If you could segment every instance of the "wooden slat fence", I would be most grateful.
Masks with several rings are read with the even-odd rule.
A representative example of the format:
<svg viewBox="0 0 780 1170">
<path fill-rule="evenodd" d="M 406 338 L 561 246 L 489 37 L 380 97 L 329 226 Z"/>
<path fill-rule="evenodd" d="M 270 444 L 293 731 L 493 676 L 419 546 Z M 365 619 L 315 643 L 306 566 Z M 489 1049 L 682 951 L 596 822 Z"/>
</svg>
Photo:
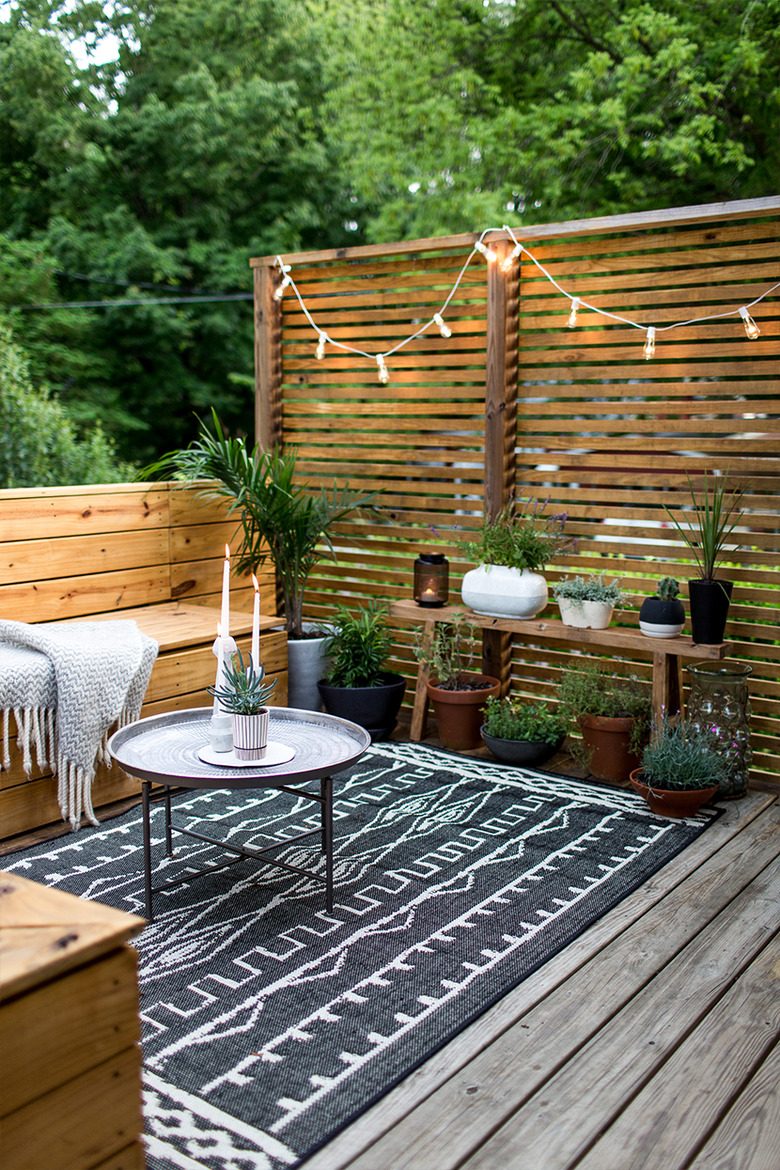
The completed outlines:
<svg viewBox="0 0 780 1170">
<path fill-rule="evenodd" d="M 747 489 L 740 547 L 727 563 L 736 581 L 727 635 L 752 668 L 754 775 L 777 782 L 780 771 L 780 640 L 778 633 L 780 451 L 777 401 L 780 388 L 780 300 L 776 291 L 751 310 L 762 336 L 749 342 L 736 315 L 657 334 L 655 358 L 643 359 L 644 333 L 582 309 L 576 329 L 566 328 L 569 303 L 525 255 L 508 276 L 476 256 L 444 316 L 454 333 L 448 341 L 434 328 L 387 360 L 391 382 L 379 385 L 374 361 L 328 349 L 322 362 L 315 359 L 316 334 L 293 295 L 273 302 L 272 258 L 254 261 L 258 294 L 258 423 L 263 441 L 297 445 L 302 475 L 316 485 L 333 481 L 382 490 L 383 519 L 357 519 L 337 532 L 338 563 L 321 566 L 307 591 L 310 616 L 325 617 L 335 600 L 409 597 L 415 553 L 439 548 L 450 556 L 455 597 L 466 562 L 458 543 L 511 493 L 548 502 L 549 510 L 569 512 L 568 529 L 578 536 L 578 550 L 549 568 L 547 578 L 602 568 L 621 579 L 632 600 L 616 621 L 635 626 L 640 601 L 667 572 L 683 581 L 696 574 L 664 511 L 688 499 L 687 474 L 699 487 L 704 469 Z M 730 311 L 760 295 L 780 278 L 780 198 L 521 229 L 517 236 L 567 293 L 643 324 L 662 325 Z M 474 235 L 286 258 L 308 310 L 328 335 L 372 354 L 390 349 L 438 311 L 477 239 Z M 573 651 L 549 647 L 487 650 L 517 693 L 552 695 Z M 395 667 L 412 675 L 411 633 L 399 631 Z M 621 660 L 618 669 L 649 678 L 649 662 Z M 494 239 L 504 255 L 510 246 L 499 232 Z"/>
</svg>

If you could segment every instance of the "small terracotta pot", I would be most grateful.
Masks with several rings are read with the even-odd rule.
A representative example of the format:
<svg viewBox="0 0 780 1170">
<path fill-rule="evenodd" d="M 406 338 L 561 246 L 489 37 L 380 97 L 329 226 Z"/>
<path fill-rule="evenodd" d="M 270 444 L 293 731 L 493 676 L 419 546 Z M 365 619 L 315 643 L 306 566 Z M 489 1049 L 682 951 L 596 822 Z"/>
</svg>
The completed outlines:
<svg viewBox="0 0 780 1170">
<path fill-rule="evenodd" d="M 623 782 L 629 779 L 631 772 L 638 767 L 641 761 L 641 755 L 630 750 L 629 746 L 634 722 L 633 718 L 623 717 L 614 718 L 584 714 L 578 719 L 584 742 L 590 753 L 590 771 L 595 777 L 612 782 Z"/>
<path fill-rule="evenodd" d="M 630 781 L 635 790 L 646 800 L 651 810 L 656 814 L 672 818 L 681 818 L 694 815 L 700 808 L 717 794 L 718 786 L 701 789 L 673 790 L 653 788 L 640 779 L 643 773 L 640 767 L 631 773 Z"/>
<path fill-rule="evenodd" d="M 480 747 L 482 742 L 480 731 L 483 720 L 485 703 L 490 696 L 498 697 L 500 690 L 500 681 L 490 676 L 471 675 L 467 677 L 470 682 L 481 681 L 484 685 L 478 690 L 448 690 L 439 688 L 435 683 L 427 682 L 428 696 L 432 701 L 438 732 L 444 746 L 452 750 L 470 750 Z"/>
</svg>

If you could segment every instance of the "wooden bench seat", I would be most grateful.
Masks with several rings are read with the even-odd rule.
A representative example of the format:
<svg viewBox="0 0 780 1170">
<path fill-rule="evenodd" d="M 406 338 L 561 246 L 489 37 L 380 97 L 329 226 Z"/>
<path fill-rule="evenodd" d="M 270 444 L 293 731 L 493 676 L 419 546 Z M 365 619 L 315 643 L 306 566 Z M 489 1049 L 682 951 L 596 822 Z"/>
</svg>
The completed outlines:
<svg viewBox="0 0 780 1170">
<path fill-rule="evenodd" d="M 212 648 L 220 613 L 220 595 L 225 544 L 236 546 L 235 527 L 219 505 L 200 506 L 191 493 L 170 484 L 0 490 L 0 617 L 30 623 L 64 620 L 134 620 L 142 631 L 159 642 L 160 650 L 145 697 L 142 716 L 212 704 L 207 688 L 215 682 L 216 661 Z M 10 770 L 0 772 L 0 841 L 60 821 L 56 778 L 34 766 L 28 777 L 23 770 L 21 756 L 12 745 Z M 287 699 L 287 639 L 272 606 L 276 591 L 271 573 L 258 574 L 265 613 L 260 620 L 261 659 L 268 677 L 277 679 L 272 703 L 283 706 Z M 247 579 L 231 579 L 231 634 L 246 657 L 251 643 L 253 589 Z M 140 792 L 140 783 L 116 767 L 100 766 L 92 791 L 95 810 Z"/>
</svg>

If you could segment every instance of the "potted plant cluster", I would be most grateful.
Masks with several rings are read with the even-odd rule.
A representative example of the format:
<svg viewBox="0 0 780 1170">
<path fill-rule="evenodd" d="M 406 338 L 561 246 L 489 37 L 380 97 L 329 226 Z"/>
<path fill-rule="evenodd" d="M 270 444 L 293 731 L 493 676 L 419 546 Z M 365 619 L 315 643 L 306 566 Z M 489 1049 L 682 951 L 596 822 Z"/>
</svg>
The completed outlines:
<svg viewBox="0 0 780 1170">
<path fill-rule="evenodd" d="M 693 643 L 713 645 L 723 642 L 733 583 L 716 576 L 718 567 L 728 551 L 734 551 L 739 545 L 728 548 L 728 539 L 743 516 L 739 506 L 747 488 L 728 490 L 726 476 L 721 485 L 711 485 L 705 470 L 702 496 L 698 498 L 689 475 L 687 477 L 693 509 L 692 514 L 678 507 L 679 518 L 668 507 L 666 510 L 676 530 L 691 550 L 701 577 L 688 582 Z"/>
<path fill-rule="evenodd" d="M 220 685 L 208 688 L 209 693 L 217 699 L 221 707 L 232 715 L 233 733 L 233 752 L 239 760 L 255 760 L 263 758 L 267 747 L 270 716 L 267 704 L 276 685 L 276 678 L 269 683 L 264 682 L 265 670 L 261 663 L 257 668 L 250 657 L 249 667 L 245 665 L 241 651 L 237 649 L 236 653 L 225 663 Z"/>
<path fill-rule="evenodd" d="M 339 606 L 326 631 L 325 651 L 329 666 L 327 676 L 319 681 L 318 686 L 326 712 L 354 722 L 370 732 L 373 741 L 387 739 L 393 730 L 406 687 L 406 679 L 401 675 L 384 669 L 393 641 L 387 622 L 387 605 L 373 600 L 353 613 L 345 606 Z"/>
<path fill-rule="evenodd" d="M 617 783 L 627 781 L 632 771 L 639 766 L 641 753 L 649 735 L 653 706 L 649 692 L 637 679 L 617 676 L 596 667 L 569 670 L 563 676 L 559 690 L 560 709 L 564 715 L 581 730 L 582 742 L 573 744 L 573 753 L 598 778 Z"/>
<path fill-rule="evenodd" d="M 477 613 L 508 618 L 530 619 L 543 610 L 548 602 L 548 584 L 540 571 L 554 557 L 573 545 L 574 539 L 564 534 L 567 513 L 545 515 L 545 505 L 532 500 L 520 505 L 512 499 L 494 519 L 485 519 L 479 539 L 465 543 L 465 553 L 479 565 L 464 575 L 462 586 L 462 601 Z"/>
<path fill-rule="evenodd" d="M 683 603 L 679 599 L 679 585 L 676 579 L 666 576 L 659 581 L 656 594 L 643 600 L 639 613 L 639 629 L 647 637 L 670 638 L 678 636 L 682 630 L 685 618 Z"/>
<path fill-rule="evenodd" d="M 188 486 L 201 479 L 217 481 L 197 494 L 201 500 L 226 499 L 229 503 L 228 514 L 238 517 L 242 539 L 236 555 L 235 571 L 242 572 L 272 560 L 282 595 L 288 642 L 288 704 L 292 707 L 320 710 L 320 699 L 317 683 L 323 672 L 325 634 L 303 623 L 302 609 L 304 592 L 309 573 L 320 560 L 336 557 L 329 533 L 333 525 L 357 510 L 371 506 L 376 495 L 345 487 L 315 492 L 296 480 L 296 454 L 295 449 L 263 451 L 257 443 L 250 451 L 244 439 L 225 437 L 217 416 L 212 409 L 213 432 L 202 422 L 198 438 L 187 448 L 170 452 L 139 473 L 138 479 L 173 473 Z"/>
<path fill-rule="evenodd" d="M 474 657 L 475 630 L 464 614 L 456 614 L 450 622 L 438 623 L 434 626 L 430 645 L 419 639 L 415 646 L 415 653 L 419 661 L 428 668 L 432 676 L 426 684 L 428 696 L 433 706 L 439 735 L 445 747 L 455 750 L 469 750 L 479 747 L 481 742 L 480 729 L 484 705 L 489 697 L 498 695 L 501 683 L 495 678 L 469 671 Z"/>
<path fill-rule="evenodd" d="M 620 587 L 619 579 L 607 583 L 603 572 L 585 577 L 564 578 L 558 581 L 553 587 L 554 596 L 558 604 L 562 620 L 565 625 L 578 628 L 605 629 L 610 625 L 615 606 L 623 604 L 626 598 Z"/>
<path fill-rule="evenodd" d="M 565 738 L 566 729 L 565 720 L 542 703 L 534 704 L 505 698 L 489 697 L 485 706 L 485 720 L 481 728 L 482 739 L 493 755 L 501 762 L 532 767 L 541 766 L 559 750 Z"/>
<path fill-rule="evenodd" d="M 654 813 L 670 817 L 682 817 L 692 815 L 704 804 L 715 796 L 728 779 L 728 765 L 719 753 L 710 733 L 682 720 L 673 725 L 666 721 L 644 748 L 640 766 L 631 773 L 631 782 L 636 791 L 643 796 Z"/>
</svg>

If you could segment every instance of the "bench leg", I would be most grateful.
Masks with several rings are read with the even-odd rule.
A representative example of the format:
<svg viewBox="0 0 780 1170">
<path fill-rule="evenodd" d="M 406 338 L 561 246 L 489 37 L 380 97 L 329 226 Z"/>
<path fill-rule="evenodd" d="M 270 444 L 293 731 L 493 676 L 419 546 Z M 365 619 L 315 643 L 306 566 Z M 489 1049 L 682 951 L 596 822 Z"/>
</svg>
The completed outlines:
<svg viewBox="0 0 780 1170">
<path fill-rule="evenodd" d="M 429 667 L 420 660 L 418 669 L 411 723 L 410 738 L 413 742 L 420 742 L 426 734 L 428 709 L 429 703 L 427 691 L 427 683 L 429 675 Z M 424 624 L 420 642 L 420 649 L 427 656 L 432 646 L 436 621 L 429 621 Z"/>
<path fill-rule="evenodd" d="M 661 727 L 665 718 L 684 717 L 682 673 L 682 665 L 680 656 L 659 651 L 653 654 L 653 668 L 652 699 L 654 724 L 657 729 Z"/>
</svg>

